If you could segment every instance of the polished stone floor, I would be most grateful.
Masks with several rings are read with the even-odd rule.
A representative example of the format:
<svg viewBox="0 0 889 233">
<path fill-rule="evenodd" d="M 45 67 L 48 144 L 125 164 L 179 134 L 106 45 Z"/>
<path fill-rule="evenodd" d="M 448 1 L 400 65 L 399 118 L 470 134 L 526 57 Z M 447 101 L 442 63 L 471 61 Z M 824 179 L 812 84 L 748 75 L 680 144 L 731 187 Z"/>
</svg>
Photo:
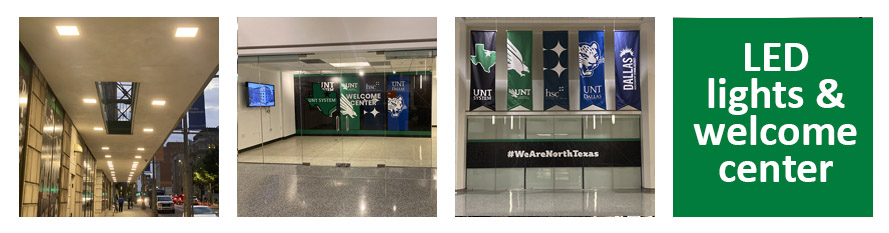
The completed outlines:
<svg viewBox="0 0 889 233">
<path fill-rule="evenodd" d="M 344 167 L 308 166 L 285 164 L 266 164 L 238 163 L 238 217 L 256 217 L 347 216 L 375 216 L 380 217 L 391 216 L 436 217 L 437 191 L 436 168 L 370 167 Z"/>
<path fill-rule="evenodd" d="M 494 191 L 457 191 L 456 196 L 456 207 L 455 212 L 456 216 L 655 216 L 655 194 L 638 190 L 624 190 L 596 189 L 594 190 L 516 190 Z"/>
<path fill-rule="evenodd" d="M 337 136 L 296 136 L 276 141 L 238 154 L 238 162 L 298 164 L 308 163 L 314 166 L 334 166 L 338 163 L 347 162 L 353 167 L 375 167 L 379 164 L 398 167 L 436 167 L 437 161 L 436 136 L 436 128 L 432 127 L 432 138 L 404 137 Z"/>
</svg>

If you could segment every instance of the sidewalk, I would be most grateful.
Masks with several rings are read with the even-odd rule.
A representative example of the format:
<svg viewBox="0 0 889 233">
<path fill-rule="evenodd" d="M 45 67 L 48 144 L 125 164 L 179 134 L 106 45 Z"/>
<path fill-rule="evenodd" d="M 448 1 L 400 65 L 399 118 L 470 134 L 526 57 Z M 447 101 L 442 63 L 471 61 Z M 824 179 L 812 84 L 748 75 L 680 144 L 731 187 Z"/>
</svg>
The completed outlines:
<svg viewBox="0 0 889 233">
<path fill-rule="evenodd" d="M 106 211 L 104 217 L 150 217 L 150 209 L 144 209 L 146 210 L 141 209 L 141 207 L 137 205 L 132 208 L 133 209 L 127 209 L 125 205 L 123 211 L 123 212 Z"/>
</svg>

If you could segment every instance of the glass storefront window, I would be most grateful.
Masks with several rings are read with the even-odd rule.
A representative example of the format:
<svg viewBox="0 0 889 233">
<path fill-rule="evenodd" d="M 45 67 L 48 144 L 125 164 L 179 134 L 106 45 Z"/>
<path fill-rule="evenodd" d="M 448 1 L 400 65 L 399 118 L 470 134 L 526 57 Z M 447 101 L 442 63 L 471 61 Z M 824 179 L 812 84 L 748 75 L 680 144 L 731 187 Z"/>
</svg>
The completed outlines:
<svg viewBox="0 0 889 233">
<path fill-rule="evenodd" d="M 436 49 L 404 51 L 353 51 L 247 57 L 239 57 L 239 99 L 239 126 L 238 162 L 301 164 L 328 166 L 345 165 L 366 167 L 387 166 L 434 167 L 436 163 L 432 118 L 433 77 L 436 73 Z M 274 86 L 276 103 L 272 106 L 253 107 L 247 104 L 251 94 L 247 83 L 260 83 Z"/>
</svg>

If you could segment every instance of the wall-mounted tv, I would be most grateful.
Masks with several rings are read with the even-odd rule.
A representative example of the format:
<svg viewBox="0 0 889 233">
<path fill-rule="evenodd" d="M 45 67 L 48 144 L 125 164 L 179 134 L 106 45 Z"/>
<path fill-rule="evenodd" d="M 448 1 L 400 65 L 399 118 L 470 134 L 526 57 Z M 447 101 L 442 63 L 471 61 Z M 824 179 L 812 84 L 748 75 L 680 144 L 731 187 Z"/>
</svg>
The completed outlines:
<svg viewBox="0 0 889 233">
<path fill-rule="evenodd" d="M 275 106 L 275 100 L 274 85 L 258 83 L 247 82 L 248 107 L 262 107 Z"/>
</svg>

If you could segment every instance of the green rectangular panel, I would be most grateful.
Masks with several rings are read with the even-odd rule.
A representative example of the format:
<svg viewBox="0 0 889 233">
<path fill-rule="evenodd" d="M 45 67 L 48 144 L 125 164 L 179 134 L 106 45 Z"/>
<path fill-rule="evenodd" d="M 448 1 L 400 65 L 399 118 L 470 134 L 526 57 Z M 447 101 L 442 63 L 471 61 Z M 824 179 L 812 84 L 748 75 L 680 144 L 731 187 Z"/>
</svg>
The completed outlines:
<svg viewBox="0 0 889 233">
<path fill-rule="evenodd" d="M 684 217 L 833 217 L 873 217 L 873 19 L 863 18 L 708 19 L 678 18 L 673 20 L 673 215 Z M 833 133 L 822 132 L 822 145 L 816 145 L 818 130 L 805 130 L 811 124 L 833 126 Z M 851 135 L 849 127 L 854 127 L 855 135 L 844 137 L 846 144 L 841 144 L 841 128 Z M 716 133 L 722 124 L 723 132 L 705 135 L 708 124 Z"/>
</svg>

